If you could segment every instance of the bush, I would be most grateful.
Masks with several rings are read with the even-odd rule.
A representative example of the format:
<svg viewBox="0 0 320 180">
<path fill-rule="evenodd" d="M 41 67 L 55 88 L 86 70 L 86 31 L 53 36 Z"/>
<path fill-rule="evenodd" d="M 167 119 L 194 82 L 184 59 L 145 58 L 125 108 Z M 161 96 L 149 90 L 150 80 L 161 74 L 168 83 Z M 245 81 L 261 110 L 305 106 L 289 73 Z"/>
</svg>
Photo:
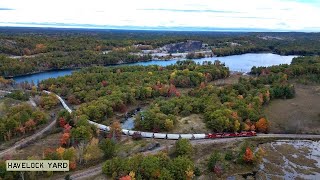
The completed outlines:
<svg viewBox="0 0 320 180">
<path fill-rule="evenodd" d="M 194 171 L 194 175 L 197 176 L 201 176 L 201 172 L 199 168 L 197 167 L 195 167 Z"/>
<path fill-rule="evenodd" d="M 191 157 L 193 153 L 193 148 L 190 142 L 190 140 L 186 139 L 180 139 L 176 141 L 175 148 L 175 152 L 177 156 L 184 156 Z"/>
<path fill-rule="evenodd" d="M 99 146 L 102 151 L 103 151 L 104 155 L 104 157 L 108 159 L 109 158 L 110 158 L 114 155 L 116 146 L 116 144 L 113 140 L 109 139 L 104 139 L 100 142 Z"/>
<path fill-rule="evenodd" d="M 214 151 L 211 155 L 208 162 L 208 170 L 211 172 L 213 172 L 216 164 L 220 161 L 221 161 L 222 157 L 221 159 L 221 155 L 218 151 Z"/>
<path fill-rule="evenodd" d="M 11 93 L 6 95 L 6 97 L 7 97 L 18 100 L 24 101 L 28 101 L 30 96 L 30 94 L 28 93 L 26 93 L 20 90 L 16 90 Z"/>
<path fill-rule="evenodd" d="M 234 156 L 232 151 L 228 150 L 225 155 L 225 160 L 226 160 L 230 161 L 233 160 Z"/>
</svg>

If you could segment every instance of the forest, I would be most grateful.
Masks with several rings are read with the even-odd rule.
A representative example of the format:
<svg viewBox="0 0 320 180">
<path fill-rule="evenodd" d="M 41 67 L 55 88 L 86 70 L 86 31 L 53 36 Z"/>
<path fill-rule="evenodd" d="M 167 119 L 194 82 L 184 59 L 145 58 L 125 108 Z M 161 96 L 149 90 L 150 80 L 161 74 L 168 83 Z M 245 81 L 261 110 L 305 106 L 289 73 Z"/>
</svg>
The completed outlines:
<svg viewBox="0 0 320 180">
<path fill-rule="evenodd" d="M 281 65 L 266 67 L 252 67 L 251 72 L 251 74 L 255 75 L 259 75 L 265 76 L 271 74 L 278 73 L 282 72 L 286 74 L 289 78 L 297 80 L 302 83 L 320 83 L 320 57 L 318 56 L 304 56 L 306 57 L 301 57 L 293 58 L 292 63 L 289 65 Z"/>
<path fill-rule="evenodd" d="M 81 116 L 85 115 L 86 119 L 108 124 L 112 123 L 112 118 L 117 112 L 125 113 L 129 106 L 137 106 L 139 101 L 152 101 L 149 107 L 136 118 L 135 129 L 157 132 L 163 131 L 170 132 L 174 127 L 178 116 L 187 116 L 193 114 L 204 114 L 204 121 L 209 129 L 215 132 L 234 132 L 244 130 L 256 130 L 260 132 L 268 132 L 268 122 L 264 116 L 262 109 L 264 105 L 268 104 L 270 100 L 277 98 L 293 98 L 295 94 L 293 85 L 288 82 L 288 76 L 282 72 L 248 78 L 240 78 L 238 83 L 223 87 L 217 87 L 212 85 L 212 81 L 218 79 L 229 77 L 229 70 L 223 64 L 218 61 L 213 63 L 209 62 L 198 64 L 190 60 L 187 61 L 179 61 L 174 65 L 163 67 L 153 65 L 151 66 L 135 66 L 107 67 L 109 68 L 97 67 L 87 68 L 68 76 L 51 79 L 42 82 L 39 87 L 41 89 L 47 89 L 61 95 L 67 99 L 70 104 L 80 105 L 76 112 L 76 116 Z M 182 89 L 187 89 L 187 93 L 181 93 Z"/>
<path fill-rule="evenodd" d="M 147 54 L 141 56 L 133 54 L 142 50 L 149 49 L 155 49 L 171 43 L 182 42 L 188 40 L 198 40 L 206 43 L 216 56 L 224 56 L 247 53 L 270 52 L 283 55 L 320 55 L 320 33 L 252 33 L 208 32 L 174 32 L 150 31 L 100 30 L 102 31 L 83 30 L 78 30 L 29 28 L 25 29 L 15 28 L 0 28 L 0 75 L 5 77 L 16 76 L 48 70 L 85 67 L 93 65 L 109 65 L 151 60 L 151 56 Z M 19 58 L 10 58 L 10 56 L 22 56 Z M 194 58 L 191 53 L 189 58 Z"/>
<path fill-rule="evenodd" d="M 39 126 L 48 122 L 48 114 L 43 111 L 39 109 L 35 109 L 28 104 L 26 103 L 21 103 L 14 106 L 9 106 L 5 109 L 3 113 L 4 115 L 0 116 L 0 142 L 9 141 L 13 138 L 15 137 L 22 136 L 28 133 L 33 133 L 37 128 Z"/>
</svg>

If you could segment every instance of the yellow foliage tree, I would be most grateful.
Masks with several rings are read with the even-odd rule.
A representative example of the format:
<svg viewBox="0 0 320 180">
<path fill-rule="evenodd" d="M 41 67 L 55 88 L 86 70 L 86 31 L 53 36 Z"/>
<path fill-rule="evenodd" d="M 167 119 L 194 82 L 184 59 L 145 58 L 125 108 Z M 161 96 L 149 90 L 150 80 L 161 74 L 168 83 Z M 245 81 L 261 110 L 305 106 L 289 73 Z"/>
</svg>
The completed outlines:
<svg viewBox="0 0 320 180">
<path fill-rule="evenodd" d="M 186 172 L 186 179 L 188 180 L 192 180 L 194 176 L 194 172 L 190 167 L 186 170 L 188 171 L 184 171 Z"/>
<path fill-rule="evenodd" d="M 92 138 L 91 142 L 88 144 L 85 150 L 84 156 L 84 160 L 87 162 L 91 160 L 96 160 L 102 157 L 103 155 L 103 153 L 101 149 L 99 148 L 98 143 L 99 142 L 98 139 L 94 138 Z"/>
<path fill-rule="evenodd" d="M 174 128 L 174 124 L 172 120 L 170 119 L 166 119 L 165 122 L 165 127 L 167 131 L 169 131 L 173 129 Z"/>
<path fill-rule="evenodd" d="M 65 151 L 65 149 L 66 148 L 60 147 L 56 149 L 56 151 L 60 158 L 62 159 L 63 155 Z"/>
</svg>

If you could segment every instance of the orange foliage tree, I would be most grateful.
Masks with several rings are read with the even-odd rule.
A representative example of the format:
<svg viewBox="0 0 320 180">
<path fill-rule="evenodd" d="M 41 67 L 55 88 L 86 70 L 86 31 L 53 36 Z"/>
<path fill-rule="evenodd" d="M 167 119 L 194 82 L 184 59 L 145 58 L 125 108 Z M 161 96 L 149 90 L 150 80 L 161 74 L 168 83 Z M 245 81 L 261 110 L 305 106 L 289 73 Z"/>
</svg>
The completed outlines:
<svg viewBox="0 0 320 180">
<path fill-rule="evenodd" d="M 63 145 L 68 145 L 68 144 L 70 137 L 70 133 L 64 133 L 61 138 L 60 140 L 60 144 Z"/>
<path fill-rule="evenodd" d="M 268 132 L 268 121 L 264 118 L 260 118 L 256 123 L 256 128 L 259 132 L 263 132 L 264 133 Z"/>
<path fill-rule="evenodd" d="M 69 163 L 71 164 L 69 165 L 71 170 L 72 170 L 76 169 L 76 163 L 77 162 L 73 161 Z"/>
<path fill-rule="evenodd" d="M 131 177 L 129 175 L 125 175 L 127 176 L 124 176 L 118 179 L 121 180 L 131 180 Z"/>
<path fill-rule="evenodd" d="M 36 124 L 33 119 L 29 119 L 26 123 L 25 121 L 25 128 L 27 131 L 31 131 L 35 129 Z"/>
<path fill-rule="evenodd" d="M 37 53 L 42 53 L 46 51 L 46 46 L 43 44 L 36 44 L 36 47 L 34 51 Z"/>
<path fill-rule="evenodd" d="M 116 121 L 112 123 L 110 127 L 110 134 L 111 138 L 116 138 L 118 140 L 122 139 L 121 138 L 122 133 L 121 124 L 117 121 Z"/>
<path fill-rule="evenodd" d="M 244 161 L 248 163 L 252 163 L 253 161 L 253 156 L 254 158 L 252 150 L 248 147 L 247 146 L 244 156 Z"/>
<path fill-rule="evenodd" d="M 56 151 L 60 158 L 62 158 L 64 151 L 65 153 L 65 148 L 61 147 L 60 147 L 56 149 Z"/>
</svg>

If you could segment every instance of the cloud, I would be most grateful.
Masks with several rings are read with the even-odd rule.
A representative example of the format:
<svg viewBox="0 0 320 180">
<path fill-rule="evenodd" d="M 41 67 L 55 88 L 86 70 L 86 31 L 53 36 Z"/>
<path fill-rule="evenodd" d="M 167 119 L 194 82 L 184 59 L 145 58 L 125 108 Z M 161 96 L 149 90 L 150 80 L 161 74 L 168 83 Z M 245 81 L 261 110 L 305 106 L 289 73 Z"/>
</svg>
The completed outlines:
<svg viewBox="0 0 320 180">
<path fill-rule="evenodd" d="M 175 29 L 203 29 L 207 30 L 220 28 L 227 29 L 266 29 L 296 31 L 304 31 L 307 29 L 320 31 L 320 28 L 316 29 L 319 23 L 315 20 L 320 18 L 320 0 L 309 1 L 295 0 L 243 0 L 239 1 L 233 0 L 151 0 L 136 0 L 138 1 L 126 0 L 109 1 L 101 0 L 48 0 L 44 1 L 34 0 L 22 1 L 24 0 L 0 0 L 0 7 L 9 7 L 14 9 L 14 11 L 4 10 L 9 8 L 0 8 L 0 24 L 8 23 L 12 25 L 19 23 L 29 24 L 31 22 L 46 26 L 45 22 L 53 25 L 58 24 L 59 26 L 78 25 L 83 25 L 95 27 L 143 27 L 154 28 L 163 27 Z"/>
<path fill-rule="evenodd" d="M 0 11 L 4 11 L 13 10 L 15 9 L 7 8 L 1 8 L 0 6 Z"/>
<path fill-rule="evenodd" d="M 178 12 L 201 12 L 199 13 L 203 12 L 216 13 L 242 13 L 240 12 L 234 11 L 230 11 L 216 10 L 200 9 L 158 9 L 154 8 L 156 9 L 138 9 L 136 10 L 149 11 L 163 11 Z"/>
</svg>

